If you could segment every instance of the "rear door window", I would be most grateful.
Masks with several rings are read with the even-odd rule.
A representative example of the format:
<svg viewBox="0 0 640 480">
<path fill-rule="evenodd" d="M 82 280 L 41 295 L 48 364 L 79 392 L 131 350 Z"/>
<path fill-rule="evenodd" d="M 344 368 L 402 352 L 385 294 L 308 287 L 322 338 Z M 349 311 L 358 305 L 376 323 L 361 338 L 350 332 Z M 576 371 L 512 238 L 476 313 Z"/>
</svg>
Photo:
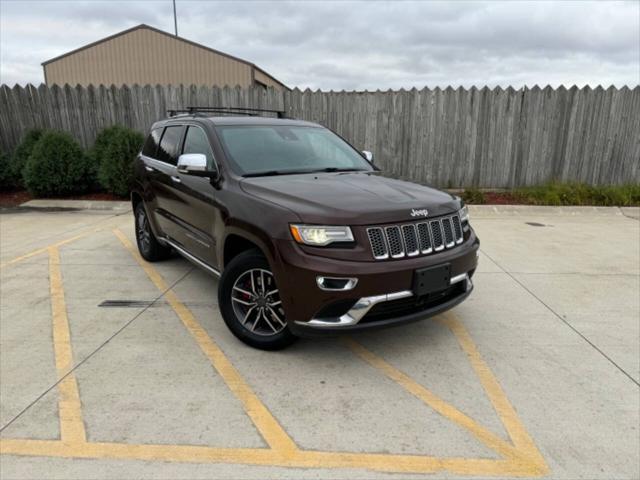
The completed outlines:
<svg viewBox="0 0 640 480">
<path fill-rule="evenodd" d="M 157 128 L 152 130 L 147 138 L 142 150 L 142 154 L 148 157 L 155 158 L 162 133 L 162 128 Z"/>
<path fill-rule="evenodd" d="M 156 158 L 161 161 L 174 165 L 177 165 L 177 158 L 179 154 L 180 144 L 182 138 L 183 126 L 167 126 L 161 140 Z"/>
</svg>

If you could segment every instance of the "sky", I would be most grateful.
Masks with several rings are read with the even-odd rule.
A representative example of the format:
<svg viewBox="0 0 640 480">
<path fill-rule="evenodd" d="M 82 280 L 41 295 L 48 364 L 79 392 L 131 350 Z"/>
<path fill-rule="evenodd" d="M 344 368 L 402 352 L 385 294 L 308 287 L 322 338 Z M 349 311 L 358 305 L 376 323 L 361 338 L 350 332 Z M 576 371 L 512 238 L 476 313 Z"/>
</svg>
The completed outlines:
<svg viewBox="0 0 640 480">
<path fill-rule="evenodd" d="M 291 87 L 331 90 L 384 90 L 401 88 L 495 86 L 520 88 L 524 86 L 637 86 L 640 82 L 640 0 L 616 2 L 578 1 L 503 1 L 499 2 L 463 1 L 374 1 L 197 1 L 177 0 L 178 32 L 180 36 L 252 62 Z M 122 1 L 56 1 L 0 0 L 0 83 L 12 85 L 43 82 L 42 62 L 76 48 L 142 23 L 173 33 L 173 10 L 171 0 Z"/>
</svg>

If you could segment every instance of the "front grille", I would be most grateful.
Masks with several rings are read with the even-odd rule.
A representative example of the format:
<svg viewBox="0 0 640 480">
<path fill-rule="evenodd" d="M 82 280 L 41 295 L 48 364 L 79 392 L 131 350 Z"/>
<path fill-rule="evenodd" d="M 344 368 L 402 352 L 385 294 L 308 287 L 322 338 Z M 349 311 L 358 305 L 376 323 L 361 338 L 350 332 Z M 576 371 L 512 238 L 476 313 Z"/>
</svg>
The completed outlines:
<svg viewBox="0 0 640 480">
<path fill-rule="evenodd" d="M 420 254 L 425 255 L 451 248 L 463 242 L 463 233 L 461 223 L 457 214 L 438 219 L 411 224 L 397 225 L 382 227 L 369 227 L 367 232 L 374 258 L 378 260 L 384 260 L 390 258 L 397 259 L 407 256 L 412 257 Z"/>
</svg>

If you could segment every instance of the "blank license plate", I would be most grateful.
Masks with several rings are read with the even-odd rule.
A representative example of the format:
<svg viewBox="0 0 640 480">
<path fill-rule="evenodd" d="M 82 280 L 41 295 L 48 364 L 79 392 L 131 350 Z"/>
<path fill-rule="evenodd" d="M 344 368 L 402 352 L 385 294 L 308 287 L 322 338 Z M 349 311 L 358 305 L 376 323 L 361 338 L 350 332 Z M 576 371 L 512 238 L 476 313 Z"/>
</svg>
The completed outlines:
<svg viewBox="0 0 640 480">
<path fill-rule="evenodd" d="M 414 271 L 413 288 L 414 295 L 419 296 L 426 295 L 426 294 L 443 290 L 449 287 L 450 281 L 450 263 L 416 270 Z"/>
</svg>

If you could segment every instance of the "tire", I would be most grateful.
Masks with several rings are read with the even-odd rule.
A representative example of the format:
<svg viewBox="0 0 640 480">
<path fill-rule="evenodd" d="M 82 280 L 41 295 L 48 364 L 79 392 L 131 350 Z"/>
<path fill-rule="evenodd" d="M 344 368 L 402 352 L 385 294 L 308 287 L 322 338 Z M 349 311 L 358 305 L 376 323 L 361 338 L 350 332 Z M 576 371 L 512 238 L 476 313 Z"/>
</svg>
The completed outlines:
<svg viewBox="0 0 640 480">
<path fill-rule="evenodd" d="M 292 344 L 298 338 L 289 331 L 275 281 L 268 262 L 261 252 L 253 249 L 242 253 L 233 259 L 225 269 L 220 280 L 218 290 L 218 302 L 224 321 L 233 334 L 244 343 L 258 349 L 267 350 L 280 350 Z"/>
<path fill-rule="evenodd" d="M 139 202 L 135 208 L 134 213 L 136 241 L 140 255 L 146 260 L 150 262 L 154 262 L 168 258 L 171 253 L 171 248 L 160 244 L 154 234 L 151 228 L 146 210 L 142 202 Z"/>
</svg>

